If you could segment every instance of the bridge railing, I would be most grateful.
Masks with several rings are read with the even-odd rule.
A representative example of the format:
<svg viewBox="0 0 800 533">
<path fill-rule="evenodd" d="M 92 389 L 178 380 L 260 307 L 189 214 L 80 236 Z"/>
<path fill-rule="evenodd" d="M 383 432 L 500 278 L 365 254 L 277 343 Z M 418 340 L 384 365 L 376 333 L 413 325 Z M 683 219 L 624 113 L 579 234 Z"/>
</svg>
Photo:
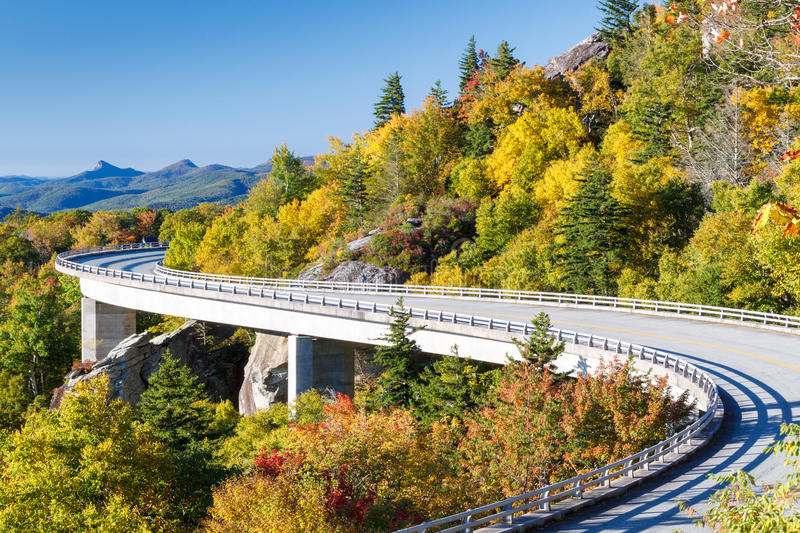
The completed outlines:
<svg viewBox="0 0 800 533">
<path fill-rule="evenodd" d="M 401 530 L 395 533 L 421 533 L 435 529 L 445 532 L 472 532 L 476 526 L 494 523 L 514 524 L 514 516 L 537 510 L 549 513 L 551 503 L 569 498 L 583 498 L 586 491 L 599 487 L 611 487 L 613 480 L 633 476 L 637 470 L 649 471 L 654 463 L 664 463 L 669 453 L 681 453 L 680 446 L 691 444 L 712 422 L 717 414 L 723 409 L 716 384 L 708 374 L 696 366 L 665 351 L 614 339 L 551 327 L 550 333 L 556 340 L 603 350 L 615 354 L 632 357 L 661 367 L 692 382 L 706 397 L 697 399 L 705 406 L 705 413 L 694 423 L 657 444 L 637 453 L 589 472 L 523 494 Z M 387 286 L 324 282 L 301 282 L 297 287 L 294 280 L 273 280 L 192 273 L 161 268 L 154 274 L 138 273 L 88 265 L 70 260 L 71 257 L 142 248 L 164 248 L 166 243 L 129 244 L 81 249 L 59 254 L 55 263 L 59 270 L 84 273 L 155 284 L 306 304 L 382 314 L 389 314 L 393 305 L 305 292 L 295 292 L 290 289 L 353 290 L 367 292 L 383 291 Z M 533 330 L 528 323 L 470 314 L 407 306 L 404 311 L 420 319 L 528 335 Z M 242 279 L 251 279 L 259 282 L 243 284 Z M 442 288 L 461 292 L 461 288 Z M 394 285 L 387 287 L 402 288 L 407 286 Z"/>
<path fill-rule="evenodd" d="M 792 329 L 800 329 L 800 317 L 767 312 L 685 303 L 591 295 L 466 287 L 445 287 L 399 284 L 389 284 L 321 281 L 218 275 L 171 269 L 159 264 L 156 268 L 156 273 L 166 276 L 226 283 L 281 288 L 333 292 L 354 292 L 373 294 L 417 295 L 439 297 L 453 297 L 535 303 L 546 305 L 581 306 L 621 311 L 667 313 L 685 316 L 771 326 Z"/>
</svg>

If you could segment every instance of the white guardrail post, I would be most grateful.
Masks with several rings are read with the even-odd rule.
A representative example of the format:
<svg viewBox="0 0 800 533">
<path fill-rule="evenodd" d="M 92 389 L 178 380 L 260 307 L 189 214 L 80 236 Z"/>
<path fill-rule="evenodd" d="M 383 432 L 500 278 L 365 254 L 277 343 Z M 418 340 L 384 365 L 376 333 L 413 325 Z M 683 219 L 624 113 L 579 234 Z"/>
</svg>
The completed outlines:
<svg viewBox="0 0 800 533">
<path fill-rule="evenodd" d="M 598 348 L 614 354 L 633 354 L 680 376 L 688 378 L 705 392 L 706 412 L 695 422 L 680 432 L 647 449 L 587 473 L 514 497 L 401 530 L 394 533 L 420 533 L 449 524 L 448 532 L 471 532 L 476 526 L 492 523 L 513 524 L 513 517 L 530 510 L 550 511 L 551 502 L 570 498 L 583 499 L 587 490 L 598 486 L 611 487 L 614 479 L 633 476 L 635 470 L 649 471 L 652 462 L 664 463 L 667 454 L 680 451 L 680 446 L 706 429 L 722 407 L 717 387 L 712 378 L 698 367 L 665 352 L 612 339 L 552 328 L 550 332 L 555 338 L 568 342 Z M 167 242 L 148 244 L 123 244 L 68 251 L 57 256 L 56 266 L 65 270 L 163 285 L 170 285 L 170 277 L 177 287 L 186 286 L 198 290 L 244 294 L 254 298 L 303 302 L 308 305 L 334 306 L 388 315 L 390 305 L 327 297 L 308 293 L 292 293 L 293 288 L 311 288 L 315 291 L 341 291 L 352 285 L 326 281 L 324 290 L 319 282 L 292 280 L 250 278 L 178 271 L 158 265 L 154 276 L 86 265 L 68 259 L 72 257 L 102 254 L 117 251 L 169 247 Z M 563 302 L 567 297 L 577 304 L 627 306 L 646 309 L 670 306 L 681 313 L 738 312 L 743 322 L 746 317 L 765 322 L 772 320 L 789 328 L 800 328 L 800 318 L 755 312 L 712 307 L 651 301 L 524 291 L 478 291 L 462 288 L 443 288 L 442 293 L 464 296 L 465 291 L 491 298 L 510 298 L 518 301 Z M 499 321 L 489 317 L 459 314 L 453 312 L 450 319 L 453 324 L 468 324 L 473 327 L 528 335 L 528 322 Z M 369 289 L 388 293 L 425 289 L 420 286 L 377 284 Z M 446 321 L 441 311 L 412 308 L 411 315 L 439 322 Z M 236 285 L 248 284 L 246 292 L 236 292 Z M 367 287 L 359 285 L 352 288 L 358 293 Z M 266 284 L 274 286 L 270 292 L 263 291 Z M 189 283 L 181 286 L 181 279 L 190 279 Z M 285 292 L 278 292 L 278 286 L 287 288 Z M 203 280 L 202 286 L 193 280 Z"/>
</svg>

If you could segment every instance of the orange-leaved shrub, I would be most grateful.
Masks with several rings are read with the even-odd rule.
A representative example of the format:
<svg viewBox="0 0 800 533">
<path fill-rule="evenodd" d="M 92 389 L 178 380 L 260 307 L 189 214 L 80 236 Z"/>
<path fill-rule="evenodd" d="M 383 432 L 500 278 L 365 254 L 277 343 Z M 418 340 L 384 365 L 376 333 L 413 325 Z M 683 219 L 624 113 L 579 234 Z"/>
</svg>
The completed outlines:
<svg viewBox="0 0 800 533">
<path fill-rule="evenodd" d="M 336 402 L 326 407 L 327 418 L 323 421 L 302 426 L 293 426 L 283 450 L 264 451 L 257 457 L 252 474 L 228 482 L 216 491 L 205 530 L 209 532 L 235 531 L 376 532 L 399 528 L 460 510 L 470 503 L 468 480 L 459 478 L 458 460 L 455 455 L 457 430 L 443 422 L 424 432 L 408 410 L 394 409 L 370 412 L 357 408 L 347 396 L 339 396 Z"/>
<path fill-rule="evenodd" d="M 536 369 L 534 364 L 524 361 L 511 363 L 505 367 L 500 383 L 487 406 L 468 418 L 466 438 L 462 440 L 459 451 L 465 468 L 469 470 L 472 483 L 479 488 L 483 503 L 499 498 L 512 496 L 565 479 L 622 458 L 663 440 L 668 432 L 686 421 L 693 407 L 685 393 L 673 400 L 665 378 L 654 378 L 634 372 L 632 360 L 603 363 L 594 373 L 573 380 L 557 382 L 549 371 Z"/>
</svg>

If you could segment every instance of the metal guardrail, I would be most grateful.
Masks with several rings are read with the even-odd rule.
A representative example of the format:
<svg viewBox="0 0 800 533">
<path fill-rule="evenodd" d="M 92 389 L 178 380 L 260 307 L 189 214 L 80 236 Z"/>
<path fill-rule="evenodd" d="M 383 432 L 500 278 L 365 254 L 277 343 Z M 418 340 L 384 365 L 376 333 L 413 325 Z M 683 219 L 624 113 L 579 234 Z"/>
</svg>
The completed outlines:
<svg viewBox="0 0 800 533">
<path fill-rule="evenodd" d="M 800 331 L 800 317 L 740 309 L 684 303 L 588 295 L 464 287 L 444 287 L 415 285 L 317 281 L 274 278 L 262 278 L 208 274 L 171 269 L 159 263 L 156 268 L 156 273 L 166 276 L 236 284 L 332 292 L 356 292 L 368 294 L 389 294 L 503 300 L 511 302 L 523 302 L 556 305 L 584 306 L 618 311 L 627 310 L 637 312 L 671 313 L 689 318 L 699 318 L 734 321 L 755 325 L 766 325 Z"/>
<path fill-rule="evenodd" d="M 636 470 L 649 470 L 652 463 L 664 461 L 666 454 L 680 451 L 680 446 L 687 444 L 708 426 L 722 406 L 717 386 L 708 374 L 694 365 L 667 352 L 636 344 L 573 331 L 551 328 L 550 332 L 556 340 L 599 349 L 653 363 L 689 380 L 705 393 L 706 412 L 690 426 L 649 448 L 597 469 L 533 491 L 401 530 L 395 533 L 422 533 L 434 528 L 446 526 L 441 532 L 471 532 L 475 526 L 498 522 L 512 524 L 515 515 L 537 509 L 549 512 L 551 502 L 572 498 L 582 498 L 585 491 L 597 487 L 610 487 L 612 480 L 624 477 L 633 477 Z M 197 276 L 175 276 L 163 267 L 155 274 L 144 274 L 87 265 L 69 260 L 70 257 L 146 248 L 164 248 L 166 243 L 151 244 L 135 244 L 88 248 L 59 254 L 55 263 L 60 270 L 84 273 L 156 284 L 307 304 L 383 314 L 388 314 L 393 305 L 315 294 L 294 292 L 283 288 L 312 288 L 319 291 L 317 284 L 330 282 L 302 282 L 301 287 L 294 287 L 295 280 L 272 280 L 249 278 L 256 282 L 243 286 L 242 280 L 247 278 L 198 274 Z M 405 309 L 412 317 L 526 335 L 531 332 L 530 324 L 462 313 L 411 307 Z M 338 284 L 335 290 L 354 290 L 360 292 L 368 285 L 373 293 L 376 287 L 368 284 Z M 274 282 L 286 282 L 286 285 L 270 285 Z M 329 285 L 324 290 L 334 290 Z"/>
</svg>

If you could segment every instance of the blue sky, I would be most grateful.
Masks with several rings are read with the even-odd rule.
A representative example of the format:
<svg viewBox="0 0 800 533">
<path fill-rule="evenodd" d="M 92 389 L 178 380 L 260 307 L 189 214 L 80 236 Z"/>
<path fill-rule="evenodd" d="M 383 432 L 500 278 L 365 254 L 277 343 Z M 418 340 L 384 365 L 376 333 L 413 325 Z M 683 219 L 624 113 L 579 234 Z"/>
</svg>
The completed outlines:
<svg viewBox="0 0 800 533">
<path fill-rule="evenodd" d="M 418 107 L 430 87 L 438 78 L 451 94 L 457 91 L 457 61 L 470 35 L 475 34 L 478 46 L 492 53 L 502 39 L 508 40 L 527 64 L 541 64 L 591 33 L 599 18 L 595 0 L 459 1 L 360 1 L 319 2 L 223 1 L 50 2 L 1 0 L 0 20 L 0 175 L 67 176 L 86 169 L 102 158 L 119 166 L 155 170 L 185 157 L 200 165 L 214 163 L 248 167 L 268 160 L 275 145 L 284 142 L 300 156 L 326 152 L 328 135 L 347 137 L 372 126 L 372 106 L 388 73 L 399 70 L 405 91 L 407 107 Z"/>
</svg>

